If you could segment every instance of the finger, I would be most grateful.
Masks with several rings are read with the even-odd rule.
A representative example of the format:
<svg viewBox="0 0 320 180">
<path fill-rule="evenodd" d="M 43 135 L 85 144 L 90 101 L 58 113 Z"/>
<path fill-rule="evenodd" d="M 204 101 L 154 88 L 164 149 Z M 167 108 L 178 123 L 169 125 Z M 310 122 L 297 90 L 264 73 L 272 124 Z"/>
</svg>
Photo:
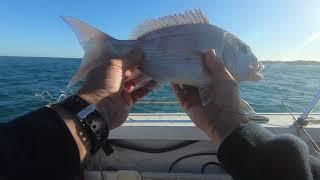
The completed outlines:
<svg viewBox="0 0 320 180">
<path fill-rule="evenodd" d="M 153 81 L 151 81 L 144 86 L 130 93 L 133 103 L 137 102 L 137 101 L 145 96 L 155 88 L 157 84 L 156 82 L 152 80 Z"/>
<path fill-rule="evenodd" d="M 124 79 L 127 80 L 128 79 L 135 74 L 136 68 L 129 68 L 131 69 L 127 69 L 124 74 Z"/>
<path fill-rule="evenodd" d="M 182 87 L 180 87 L 180 85 L 172 83 L 171 84 L 172 88 L 174 93 L 175 93 L 177 100 L 181 105 L 183 108 L 185 103 L 184 100 L 184 95 Z"/>
<path fill-rule="evenodd" d="M 197 104 L 201 104 L 201 101 L 199 93 L 199 88 L 193 87 L 195 86 L 183 85 L 183 95 L 184 93 L 183 98 L 184 104 L 186 108 L 191 107 L 193 105 Z"/>
<path fill-rule="evenodd" d="M 175 94 L 177 98 L 177 100 L 181 103 L 183 99 L 183 95 L 184 97 L 182 86 L 181 88 L 178 84 L 172 83 L 171 84 L 173 91 Z"/>
<path fill-rule="evenodd" d="M 210 73 L 213 73 L 224 68 L 224 67 L 220 60 L 216 57 L 216 53 L 214 49 L 208 49 L 204 56 L 204 58 L 205 64 L 207 68 Z"/>
<path fill-rule="evenodd" d="M 115 69 L 122 70 L 123 64 L 124 64 L 122 59 L 110 59 L 109 65 L 105 66 L 108 68 L 111 67 Z"/>
<path fill-rule="evenodd" d="M 133 68 L 126 70 L 124 74 L 124 88 L 128 93 L 129 91 L 129 93 L 133 91 L 136 86 L 137 83 L 136 83 L 132 77 L 133 77 L 137 76 L 137 72 L 141 72 L 140 71 L 136 69 L 138 68 Z"/>
<path fill-rule="evenodd" d="M 125 103 L 130 107 L 132 106 L 134 102 L 133 101 L 131 97 L 130 93 L 126 92 L 127 91 L 123 91 L 121 92 L 121 96 L 122 96 Z"/>
<path fill-rule="evenodd" d="M 172 83 L 171 82 L 172 88 L 175 94 L 179 96 L 180 98 L 184 98 L 182 97 L 187 96 L 195 93 L 198 92 L 198 88 L 194 87 L 195 86 L 185 85 L 180 85 Z"/>
<path fill-rule="evenodd" d="M 143 56 L 144 52 L 143 54 L 143 49 L 139 47 L 136 47 L 134 48 L 128 53 L 124 59 L 125 59 L 125 65 L 126 69 L 135 67 L 141 64 L 143 60 L 144 57 Z"/>
<path fill-rule="evenodd" d="M 181 91 L 181 89 L 179 85 L 174 83 L 171 83 L 171 86 L 175 94 L 176 94 L 180 93 L 178 92 Z"/>
<path fill-rule="evenodd" d="M 133 103 L 137 102 L 137 101 L 145 96 L 150 92 L 157 86 L 157 82 L 153 80 L 150 81 L 144 86 L 130 93 L 131 97 Z"/>
<path fill-rule="evenodd" d="M 211 74 L 213 74 L 217 72 L 223 71 L 225 68 L 224 64 L 223 63 L 216 55 L 216 51 L 213 49 L 208 49 L 206 53 L 205 54 L 204 58 L 205 64 L 208 70 Z"/>
<path fill-rule="evenodd" d="M 199 89 L 195 87 L 187 85 L 182 85 L 182 88 L 181 86 L 177 84 L 171 83 L 172 87 L 173 90 L 176 95 L 177 99 L 183 107 L 187 109 L 192 106 L 196 104 L 200 104 L 201 102 L 201 100 L 199 94 Z"/>
<path fill-rule="evenodd" d="M 128 92 L 129 93 L 133 91 L 136 85 L 133 81 L 126 81 L 124 84 L 124 90 Z"/>
</svg>

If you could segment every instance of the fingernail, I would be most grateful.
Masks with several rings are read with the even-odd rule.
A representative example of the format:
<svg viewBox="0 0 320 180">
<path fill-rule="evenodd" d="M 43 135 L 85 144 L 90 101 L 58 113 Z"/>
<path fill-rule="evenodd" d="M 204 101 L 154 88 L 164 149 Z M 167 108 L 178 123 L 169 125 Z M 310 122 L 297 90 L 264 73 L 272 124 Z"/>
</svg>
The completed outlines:
<svg viewBox="0 0 320 180">
<path fill-rule="evenodd" d="M 215 57 L 216 56 L 216 52 L 215 49 L 212 49 L 212 53 Z"/>
<path fill-rule="evenodd" d="M 135 87 L 135 83 L 131 81 L 127 81 L 129 82 L 124 83 L 124 87 L 127 92 L 129 92 L 133 91 Z"/>
<path fill-rule="evenodd" d="M 215 56 L 216 54 L 215 49 L 209 49 L 208 52 L 209 55 L 211 55 Z"/>
</svg>

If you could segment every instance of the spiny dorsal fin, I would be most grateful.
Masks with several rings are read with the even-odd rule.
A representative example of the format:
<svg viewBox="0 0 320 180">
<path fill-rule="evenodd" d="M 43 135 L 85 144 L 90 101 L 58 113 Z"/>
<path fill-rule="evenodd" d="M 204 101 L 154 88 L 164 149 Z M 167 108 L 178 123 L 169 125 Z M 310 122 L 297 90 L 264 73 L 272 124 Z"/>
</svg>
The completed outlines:
<svg viewBox="0 0 320 180">
<path fill-rule="evenodd" d="M 187 24 L 209 24 L 208 19 L 201 11 L 200 9 L 196 9 L 192 10 L 186 11 L 183 13 L 181 13 L 168 16 L 161 17 L 157 19 L 153 19 L 144 21 L 143 23 L 137 26 L 130 37 L 130 39 L 136 39 L 150 32 L 160 29 L 173 26 Z"/>
</svg>

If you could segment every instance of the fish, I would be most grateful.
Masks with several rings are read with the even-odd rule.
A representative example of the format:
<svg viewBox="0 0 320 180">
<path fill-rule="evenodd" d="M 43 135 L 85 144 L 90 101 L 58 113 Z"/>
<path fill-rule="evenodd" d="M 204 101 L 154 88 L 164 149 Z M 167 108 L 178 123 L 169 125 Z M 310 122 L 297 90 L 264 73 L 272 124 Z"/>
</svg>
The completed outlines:
<svg viewBox="0 0 320 180">
<path fill-rule="evenodd" d="M 138 68 L 139 71 L 133 79 L 140 79 L 136 81 L 145 83 L 149 80 L 153 80 L 161 84 L 165 82 L 188 85 L 198 87 L 201 99 L 204 104 L 208 103 L 210 99 L 208 92 L 211 82 L 211 78 L 204 66 L 202 60 L 203 53 L 210 49 L 215 49 L 216 55 L 225 65 L 238 82 L 247 81 L 257 81 L 263 78 L 260 72 L 260 63 L 248 45 L 231 33 L 217 26 L 210 24 L 208 19 L 200 9 L 192 9 L 184 12 L 145 21 L 136 27 L 131 36 L 126 40 L 119 40 L 95 28 L 80 20 L 70 16 L 63 16 L 62 19 L 72 28 L 84 50 L 84 55 L 78 71 L 71 79 L 67 87 L 71 87 L 82 79 L 92 70 L 106 61 L 111 58 L 119 58 L 123 57 L 136 47 L 142 48 L 144 53 L 144 61 Z"/>
</svg>

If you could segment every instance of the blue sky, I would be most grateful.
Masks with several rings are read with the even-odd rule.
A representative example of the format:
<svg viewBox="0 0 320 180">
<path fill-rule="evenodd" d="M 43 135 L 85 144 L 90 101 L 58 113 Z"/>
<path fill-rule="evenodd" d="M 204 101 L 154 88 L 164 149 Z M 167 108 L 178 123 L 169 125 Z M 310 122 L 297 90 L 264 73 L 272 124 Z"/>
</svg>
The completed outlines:
<svg viewBox="0 0 320 180">
<path fill-rule="evenodd" d="M 1 0 L 0 7 L 0 55 L 23 56 L 73 57 L 81 57 L 83 52 L 74 35 L 68 26 L 63 23 L 59 16 L 64 15 L 74 16 L 83 20 L 114 37 L 121 39 L 126 39 L 134 27 L 147 18 L 155 18 L 180 12 L 188 9 L 199 8 L 208 16 L 210 22 L 235 34 L 252 48 L 257 57 L 263 60 L 294 60 L 298 59 L 315 60 L 320 60 L 320 0 L 267 0 L 263 1 L 255 0 L 221 0 L 217 1 L 211 0 L 160 0 L 156 1 L 150 0 L 132 1 L 116 0 L 118 1 L 95 0 Z"/>
</svg>

